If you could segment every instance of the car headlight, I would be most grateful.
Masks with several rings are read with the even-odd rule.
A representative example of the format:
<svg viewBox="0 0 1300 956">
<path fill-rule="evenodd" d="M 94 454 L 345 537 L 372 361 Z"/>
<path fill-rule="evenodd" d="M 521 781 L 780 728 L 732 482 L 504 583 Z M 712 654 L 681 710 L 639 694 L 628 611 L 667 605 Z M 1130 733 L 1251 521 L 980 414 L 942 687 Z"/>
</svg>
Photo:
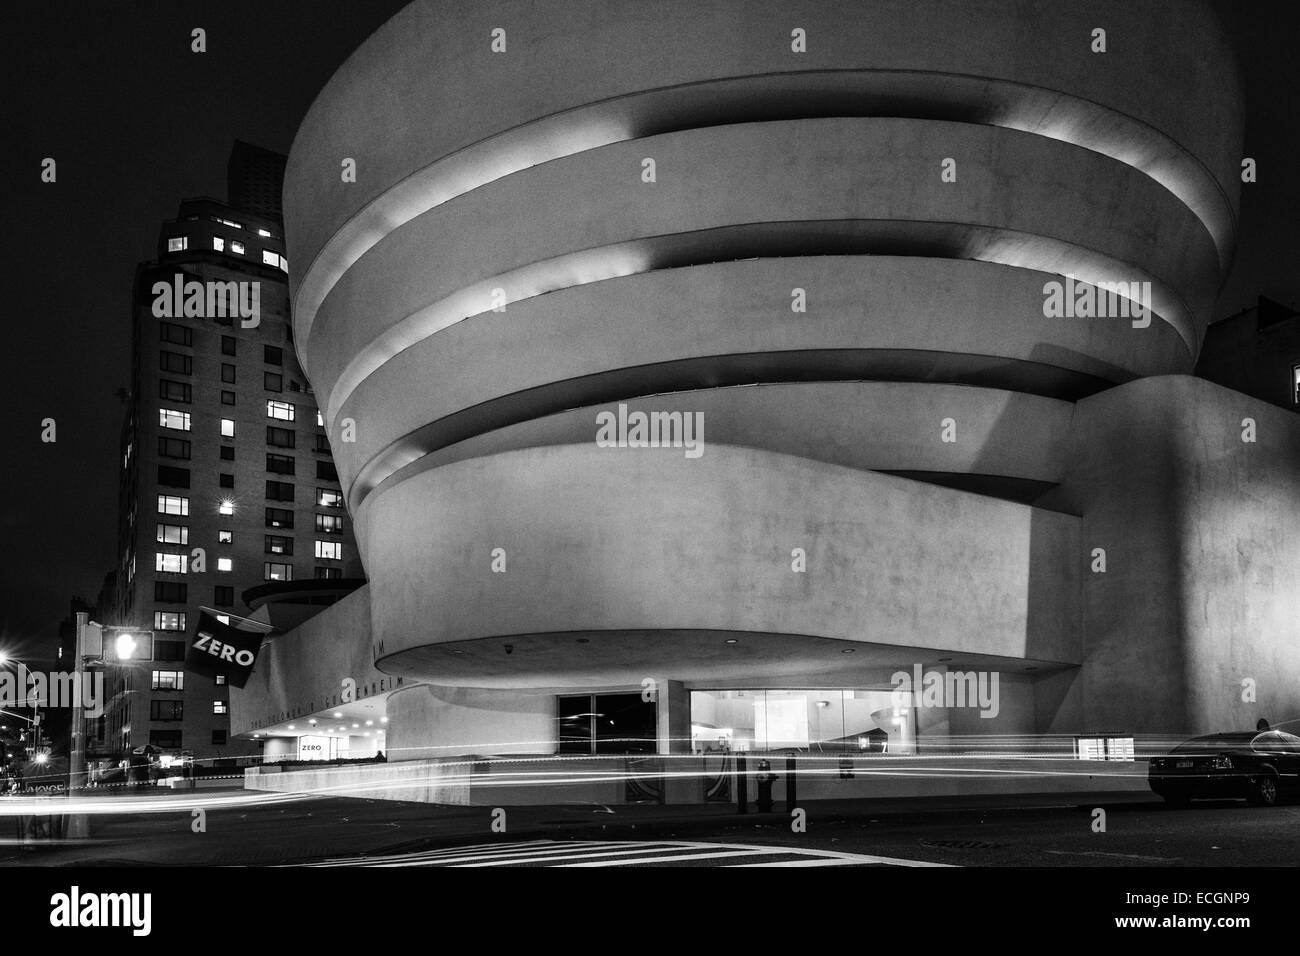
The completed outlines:
<svg viewBox="0 0 1300 956">
<path fill-rule="evenodd" d="M 1230 757 L 1224 756 L 1220 756 L 1214 758 L 1211 762 L 1211 768 L 1218 770 L 1232 770 L 1234 765 Z"/>
</svg>

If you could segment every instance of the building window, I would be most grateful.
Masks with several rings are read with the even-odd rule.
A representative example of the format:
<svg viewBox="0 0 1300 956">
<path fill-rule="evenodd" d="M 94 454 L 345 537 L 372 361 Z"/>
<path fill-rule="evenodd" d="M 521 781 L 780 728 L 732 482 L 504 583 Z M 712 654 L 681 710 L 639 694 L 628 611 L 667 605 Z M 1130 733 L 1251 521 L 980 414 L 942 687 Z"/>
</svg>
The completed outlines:
<svg viewBox="0 0 1300 956">
<path fill-rule="evenodd" d="M 150 719 L 156 721 L 176 721 L 183 720 L 183 701 L 164 699 L 150 701 Z"/>
<path fill-rule="evenodd" d="M 165 631 L 184 631 L 186 627 L 186 612 L 154 611 L 154 629 Z M 155 642 L 155 655 L 160 644 L 181 642 Z"/>
<path fill-rule="evenodd" d="M 296 434 L 294 430 L 281 428 L 273 426 L 267 426 L 267 444 L 272 447 L 290 448 L 294 448 L 296 443 Z"/>
<path fill-rule="evenodd" d="M 186 554 L 156 553 L 156 571 L 161 572 L 183 574 L 187 572 Z"/>
<path fill-rule="evenodd" d="M 291 476 L 295 474 L 295 460 L 293 457 L 273 454 L 268 453 L 266 457 L 266 465 L 267 471 L 278 474 L 287 475 Z"/>
<path fill-rule="evenodd" d="M 289 537 L 272 535 L 266 535 L 264 538 L 264 553 L 282 555 L 293 555 L 293 539 Z"/>
<path fill-rule="evenodd" d="M 220 686 L 226 685 L 227 681 L 226 675 L 222 674 L 217 674 L 215 677 L 215 685 Z"/>
<path fill-rule="evenodd" d="M 166 495 L 159 495 L 157 499 L 158 503 L 158 513 L 170 515 L 189 516 L 189 498 Z"/>
<path fill-rule="evenodd" d="M 323 413 L 318 409 L 316 418 L 318 427 L 324 427 Z"/>
<path fill-rule="evenodd" d="M 325 480 L 337 482 L 339 481 L 336 467 L 332 461 L 316 461 L 316 477 L 321 480 Z"/>
<path fill-rule="evenodd" d="M 219 447 L 219 456 L 221 460 L 231 461 L 235 460 L 235 450 L 234 446 L 224 445 Z"/>
<path fill-rule="evenodd" d="M 237 341 L 233 336 L 221 336 L 221 352 L 223 355 L 236 356 Z"/>
<path fill-rule="evenodd" d="M 192 386 L 188 383 L 175 382 L 170 380 L 159 379 L 159 399 L 166 401 L 192 403 Z"/>
<path fill-rule="evenodd" d="M 159 465 L 157 469 L 157 480 L 158 484 L 171 487 L 184 488 L 190 488 L 190 470 L 173 466 Z"/>
<path fill-rule="evenodd" d="M 233 420 L 229 419 L 221 419 L 221 436 L 227 438 L 234 438 L 235 434 L 235 424 Z"/>
<path fill-rule="evenodd" d="M 171 253 L 183 251 L 187 250 L 188 241 L 188 237 L 184 236 L 178 237 L 169 237 L 167 240 L 167 251 Z"/>
<path fill-rule="evenodd" d="M 270 508 L 265 508 L 265 527 L 291 529 L 294 527 L 294 515 L 293 511 L 288 509 Z"/>
<path fill-rule="evenodd" d="M 221 252 L 225 252 L 225 242 L 224 237 L 214 236 L 212 237 L 213 249 L 216 251 Z"/>
<path fill-rule="evenodd" d="M 314 435 L 314 452 L 321 453 L 328 455 L 332 455 L 332 450 L 327 435 L 322 433 Z"/>
<path fill-rule="evenodd" d="M 343 507 L 343 500 L 341 492 L 334 490 L 317 488 L 318 500 L 318 504 L 323 507 Z"/>
<path fill-rule="evenodd" d="M 160 350 L 160 367 L 161 371 L 187 375 L 192 375 L 192 356 Z"/>
<path fill-rule="evenodd" d="M 212 704 L 212 713 L 215 715 L 222 715 L 230 713 L 227 701 L 216 700 Z"/>
<path fill-rule="evenodd" d="M 278 420 L 285 421 L 295 421 L 295 406 L 291 403 L 274 400 L 267 400 L 267 417 Z"/>
<path fill-rule="evenodd" d="M 219 503 L 218 511 L 219 515 L 228 516 L 232 516 L 234 513 L 234 502 L 230 500 L 224 500 Z"/>
<path fill-rule="evenodd" d="M 233 569 L 233 562 L 231 558 L 227 557 L 219 557 L 217 560 L 217 572 L 231 572 Z"/>
<path fill-rule="evenodd" d="M 268 581 L 292 581 L 292 565 L 287 563 L 282 563 L 266 562 L 264 566 L 264 579 Z"/>
<path fill-rule="evenodd" d="M 221 380 L 223 383 L 232 384 L 236 382 L 236 366 L 228 363 L 221 364 Z"/>
<path fill-rule="evenodd" d="M 227 731 L 224 729 L 214 729 L 211 733 L 211 741 L 213 746 L 223 746 L 227 744 Z"/>
<path fill-rule="evenodd" d="M 218 544 L 233 544 L 233 534 L 231 530 L 218 530 Z"/>
<path fill-rule="evenodd" d="M 264 390 L 275 392 L 283 392 L 283 379 L 282 374 L 266 372 L 264 375 Z"/>
<path fill-rule="evenodd" d="M 219 476 L 219 487 L 234 489 L 234 478 L 233 474 L 220 473 Z"/>
<path fill-rule="evenodd" d="M 162 749 L 180 749 L 182 745 L 182 732 L 178 730 L 150 730 L 149 737 L 150 745 Z"/>
<path fill-rule="evenodd" d="M 177 439 L 160 436 L 158 443 L 158 455 L 165 457 L 187 460 L 191 458 L 191 443 L 187 440 Z"/>
<path fill-rule="evenodd" d="M 1300 365 L 1293 367 L 1292 377 L 1293 375 L 1293 402 L 1300 405 Z"/>
<path fill-rule="evenodd" d="M 333 534 L 341 534 L 343 531 L 343 517 L 338 515 L 328 515 L 316 514 L 315 519 L 317 532 Z"/>
<path fill-rule="evenodd" d="M 342 560 L 342 542 L 324 541 L 317 540 L 315 543 L 315 556 L 321 559 Z"/>
<path fill-rule="evenodd" d="M 184 582 L 161 581 L 154 581 L 154 600 L 161 603 L 187 603 L 187 586 Z"/>
<path fill-rule="evenodd" d="M 258 236 L 265 238 L 273 238 L 273 234 L 267 230 L 259 227 L 256 231 Z"/>
<path fill-rule="evenodd" d="M 272 365 L 281 366 L 283 363 L 283 353 L 281 348 L 267 345 L 264 345 L 264 363 Z"/>
<path fill-rule="evenodd" d="M 161 690 L 184 690 L 184 671 L 172 670 L 153 670 L 152 674 L 151 689 L 156 691 Z"/>
<path fill-rule="evenodd" d="M 266 481 L 265 496 L 268 500 L 290 502 L 294 501 L 294 486 L 291 482 Z"/>
<path fill-rule="evenodd" d="M 188 347 L 192 347 L 192 330 L 188 327 L 164 321 L 160 323 L 159 340 L 163 342 Z"/>
<path fill-rule="evenodd" d="M 279 262 L 279 255 L 273 251 L 264 249 L 262 252 L 262 257 L 264 265 L 277 266 Z"/>
<path fill-rule="evenodd" d="M 188 527 L 168 524 L 157 524 L 157 543 L 188 545 Z"/>
<path fill-rule="evenodd" d="M 230 244 L 230 251 L 235 254 L 242 255 L 245 253 L 245 248 L 242 242 L 232 240 Z"/>
<path fill-rule="evenodd" d="M 183 661 L 185 657 L 186 645 L 184 641 L 172 640 L 156 640 L 154 644 L 154 660 L 161 662 L 174 662 Z M 179 628 L 172 628 L 172 630 L 184 630 L 184 624 Z M 184 618 L 183 614 L 179 617 Z"/>
<path fill-rule="evenodd" d="M 166 408 L 159 408 L 159 425 L 164 428 L 189 431 L 191 427 L 191 418 L 190 413 L 178 410 Z"/>
<path fill-rule="evenodd" d="M 342 569 L 335 567 L 316 566 L 315 569 L 315 577 L 318 579 L 342 579 Z"/>
<path fill-rule="evenodd" d="M 221 607 L 230 607 L 234 605 L 234 590 L 233 586 L 214 586 L 214 605 Z"/>
</svg>

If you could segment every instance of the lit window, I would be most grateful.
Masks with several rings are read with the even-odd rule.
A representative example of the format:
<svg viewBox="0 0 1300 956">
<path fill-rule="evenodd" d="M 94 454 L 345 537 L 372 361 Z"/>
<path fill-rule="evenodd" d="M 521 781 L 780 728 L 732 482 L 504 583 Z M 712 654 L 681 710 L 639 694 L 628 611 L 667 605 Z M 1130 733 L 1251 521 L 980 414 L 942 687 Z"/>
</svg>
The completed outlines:
<svg viewBox="0 0 1300 956">
<path fill-rule="evenodd" d="M 324 427 L 323 414 L 319 409 L 317 412 L 317 423 L 318 427 Z"/>
<path fill-rule="evenodd" d="M 270 581 L 292 581 L 292 565 L 285 563 L 281 563 L 265 562 L 264 579 Z"/>
<path fill-rule="evenodd" d="M 188 527 L 166 524 L 157 524 L 157 542 L 159 543 L 188 545 Z"/>
<path fill-rule="evenodd" d="M 323 541 L 317 540 L 315 543 L 315 549 L 316 557 L 337 560 L 342 560 L 342 542 Z"/>
<path fill-rule="evenodd" d="M 343 501 L 341 492 L 327 489 L 318 489 L 318 502 L 321 507 L 343 507 Z"/>
<path fill-rule="evenodd" d="M 231 558 L 225 557 L 219 557 L 217 561 L 217 570 L 220 572 L 230 572 L 233 568 L 233 563 Z"/>
<path fill-rule="evenodd" d="M 257 235 L 264 238 L 268 238 L 272 237 L 272 233 L 262 228 L 257 228 Z"/>
<path fill-rule="evenodd" d="M 263 263 L 267 265 L 274 266 L 278 265 L 279 258 L 278 254 L 270 250 L 263 250 L 262 255 Z"/>
<path fill-rule="evenodd" d="M 283 271 L 287 273 L 288 269 L 288 265 L 287 260 L 284 256 L 279 256 L 278 259 L 279 268 Z"/>
<path fill-rule="evenodd" d="M 227 714 L 229 711 L 227 702 L 217 700 L 219 701 L 213 701 L 213 714 Z"/>
<path fill-rule="evenodd" d="M 225 674 L 218 674 L 215 678 L 215 685 L 220 686 L 224 685 L 227 683 Z"/>
<path fill-rule="evenodd" d="M 190 413 L 172 409 L 159 408 L 159 421 L 160 427 L 187 431 L 191 430 L 191 418 Z"/>
<path fill-rule="evenodd" d="M 1300 365 L 1293 367 L 1293 402 L 1300 405 Z"/>
<path fill-rule="evenodd" d="M 184 631 L 186 627 L 186 614 L 182 612 L 156 611 L 154 615 L 154 626 L 155 630 L 172 631 Z"/>
<path fill-rule="evenodd" d="M 234 502 L 227 500 L 222 500 L 219 505 L 219 515 L 230 516 L 234 514 Z"/>
<path fill-rule="evenodd" d="M 171 573 L 187 573 L 186 555 L 181 554 L 156 553 L 156 571 Z"/>
<path fill-rule="evenodd" d="M 169 237 L 168 240 L 167 250 L 169 253 L 183 251 L 187 250 L 187 237 L 182 236 L 180 237 Z"/>
<path fill-rule="evenodd" d="M 189 515 L 189 501 L 186 497 L 159 495 L 157 499 L 158 503 L 158 513 L 163 514 L 185 516 Z"/>
<path fill-rule="evenodd" d="M 154 670 L 152 674 L 152 690 L 184 690 L 184 671 L 164 671 Z"/>
<path fill-rule="evenodd" d="M 316 529 L 318 532 L 335 534 L 343 532 L 343 520 L 342 516 L 334 515 L 324 515 L 318 514 L 315 516 L 316 522 Z"/>
<path fill-rule="evenodd" d="M 221 419 L 221 433 L 222 437 L 233 438 L 235 434 L 235 424 L 233 420 L 229 419 Z"/>
<path fill-rule="evenodd" d="M 222 224 L 235 229 L 244 229 L 243 225 L 239 223 L 218 217 L 213 217 L 213 220 L 218 223 Z"/>
<path fill-rule="evenodd" d="M 213 249 L 220 252 L 225 250 L 225 242 L 224 238 L 215 235 L 212 240 L 213 244 Z"/>
<path fill-rule="evenodd" d="M 233 541 L 233 533 L 229 530 L 218 530 L 218 544 L 231 544 Z"/>
<path fill-rule="evenodd" d="M 266 404 L 267 406 L 267 416 L 270 418 L 285 421 L 294 421 L 295 417 L 295 406 L 291 403 L 273 400 L 268 400 Z"/>
<path fill-rule="evenodd" d="M 230 251 L 235 254 L 243 255 L 245 252 L 245 247 L 242 242 L 234 241 L 232 240 L 230 244 Z"/>
</svg>

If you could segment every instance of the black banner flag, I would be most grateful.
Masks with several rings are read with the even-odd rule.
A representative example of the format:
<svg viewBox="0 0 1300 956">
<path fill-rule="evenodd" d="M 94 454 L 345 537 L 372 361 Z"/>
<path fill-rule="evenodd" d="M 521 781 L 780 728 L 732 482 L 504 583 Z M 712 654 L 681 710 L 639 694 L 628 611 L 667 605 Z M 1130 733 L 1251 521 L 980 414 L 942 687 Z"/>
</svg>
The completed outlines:
<svg viewBox="0 0 1300 956">
<path fill-rule="evenodd" d="M 186 670 L 214 677 L 223 673 L 231 686 L 243 688 L 253 667 L 267 630 L 245 630 L 223 623 L 206 610 L 201 609 L 197 631 L 189 645 L 186 658 Z"/>
</svg>

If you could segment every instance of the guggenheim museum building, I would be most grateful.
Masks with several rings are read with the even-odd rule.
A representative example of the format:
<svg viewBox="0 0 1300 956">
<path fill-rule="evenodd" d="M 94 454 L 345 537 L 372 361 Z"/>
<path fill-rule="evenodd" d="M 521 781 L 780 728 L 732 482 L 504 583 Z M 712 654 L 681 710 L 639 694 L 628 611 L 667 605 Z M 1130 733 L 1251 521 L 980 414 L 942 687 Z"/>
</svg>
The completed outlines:
<svg viewBox="0 0 1300 956">
<path fill-rule="evenodd" d="M 429 766 L 462 758 L 726 754 L 746 751 L 923 753 L 930 748 L 1009 738 L 1070 754 L 1081 736 L 1157 740 L 1300 717 L 1300 418 L 1191 375 L 1219 292 L 1233 262 L 1244 159 L 1241 89 L 1233 52 L 1208 5 L 1180 0 L 1018 3 L 1007 0 L 489 0 L 416 0 L 361 45 L 325 86 L 296 134 L 283 189 L 296 346 L 324 416 L 366 577 L 326 591 L 286 584 L 249 591 L 253 614 L 273 624 L 246 687 L 232 692 L 233 732 L 264 741 L 267 757 L 368 756 Z"/>
</svg>

